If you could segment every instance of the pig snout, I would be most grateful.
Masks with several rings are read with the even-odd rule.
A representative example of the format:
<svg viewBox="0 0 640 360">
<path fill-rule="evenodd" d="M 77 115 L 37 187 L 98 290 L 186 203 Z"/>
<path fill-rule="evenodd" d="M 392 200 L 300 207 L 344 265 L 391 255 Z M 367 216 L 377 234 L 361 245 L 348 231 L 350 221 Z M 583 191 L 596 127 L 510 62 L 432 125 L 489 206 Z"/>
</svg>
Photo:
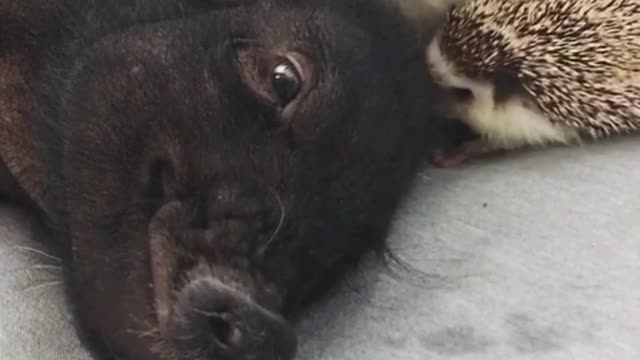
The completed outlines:
<svg viewBox="0 0 640 360">
<path fill-rule="evenodd" d="M 288 360 L 293 359 L 296 353 L 297 339 L 292 326 L 280 316 L 257 304 L 243 293 L 224 284 L 214 277 L 210 276 L 191 281 L 180 291 L 167 325 L 167 337 L 180 354 L 199 354 L 198 359 L 233 360 L 256 359 L 254 358 Z"/>
<path fill-rule="evenodd" d="M 234 268 L 226 264 L 205 259 L 205 253 L 215 252 L 215 245 L 209 243 L 209 248 L 185 248 L 185 241 L 179 235 L 191 213 L 184 203 L 176 201 L 161 207 L 152 220 L 149 228 L 152 284 L 155 310 L 161 336 L 164 343 L 178 359 L 216 360 L 243 360 L 247 359 L 290 360 L 295 357 L 297 349 L 297 338 L 293 327 L 280 315 L 274 312 L 278 302 L 277 297 L 267 285 L 251 276 L 247 271 Z"/>
</svg>

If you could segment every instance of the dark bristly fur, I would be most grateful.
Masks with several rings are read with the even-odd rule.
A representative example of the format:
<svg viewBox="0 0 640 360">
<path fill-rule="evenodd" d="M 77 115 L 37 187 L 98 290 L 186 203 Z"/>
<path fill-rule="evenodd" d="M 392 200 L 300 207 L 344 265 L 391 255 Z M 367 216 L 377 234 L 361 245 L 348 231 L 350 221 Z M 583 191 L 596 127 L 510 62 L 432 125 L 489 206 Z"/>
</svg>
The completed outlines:
<svg viewBox="0 0 640 360">
<path fill-rule="evenodd" d="M 426 73 L 416 36 L 393 9 L 371 0 L 343 1 L 309 0 L 0 0 L 0 189 L 5 197 L 17 195 L 44 216 L 69 268 L 68 284 L 82 332 L 104 359 L 147 360 L 194 360 L 291 359 L 296 351 L 289 324 L 307 304 L 323 294 L 366 250 L 381 246 L 394 211 L 429 147 L 436 94 Z M 281 60 L 296 56 L 304 68 L 299 96 L 287 105 L 275 97 L 270 73 Z"/>
</svg>

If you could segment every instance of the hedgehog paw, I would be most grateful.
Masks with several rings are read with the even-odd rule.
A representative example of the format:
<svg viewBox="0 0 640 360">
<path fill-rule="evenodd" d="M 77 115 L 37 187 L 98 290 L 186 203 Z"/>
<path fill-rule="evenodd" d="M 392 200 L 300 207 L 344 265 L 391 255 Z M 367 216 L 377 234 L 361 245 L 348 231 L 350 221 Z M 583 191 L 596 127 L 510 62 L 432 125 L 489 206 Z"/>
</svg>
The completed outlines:
<svg viewBox="0 0 640 360">
<path fill-rule="evenodd" d="M 449 150 L 436 150 L 431 158 L 432 165 L 441 168 L 449 168 L 460 167 L 474 158 L 496 151 L 496 147 L 481 139 L 475 139 L 461 144 Z"/>
</svg>

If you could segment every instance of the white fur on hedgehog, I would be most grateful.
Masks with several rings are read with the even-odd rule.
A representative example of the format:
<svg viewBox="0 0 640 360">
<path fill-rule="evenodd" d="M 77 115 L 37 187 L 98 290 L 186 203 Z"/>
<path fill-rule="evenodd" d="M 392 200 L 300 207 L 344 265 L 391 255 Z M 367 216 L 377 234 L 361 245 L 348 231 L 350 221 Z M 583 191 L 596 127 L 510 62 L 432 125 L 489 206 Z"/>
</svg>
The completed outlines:
<svg viewBox="0 0 640 360">
<path fill-rule="evenodd" d="M 459 59 L 449 59 L 443 51 L 442 34 L 438 34 L 427 49 L 427 61 L 437 79 L 445 86 L 470 89 L 473 93 L 473 99 L 457 107 L 460 117 L 493 144 L 505 148 L 552 143 L 567 143 L 578 139 L 580 135 L 596 138 L 640 130 L 640 0 L 469 0 L 454 10 L 455 14 L 480 25 L 475 28 L 465 21 L 448 30 L 457 34 L 455 44 L 464 56 L 478 50 L 464 44 L 481 32 L 499 34 L 494 41 L 487 41 L 481 64 L 490 69 L 500 65 L 492 52 L 502 47 L 522 63 L 518 74 L 529 97 L 514 97 L 499 105 L 494 102 L 494 88 L 491 82 L 469 78 L 457 64 Z M 586 24 L 594 26 L 587 31 L 574 32 L 570 37 L 565 32 L 576 29 Z M 565 63 L 557 62 L 562 57 Z"/>
</svg>

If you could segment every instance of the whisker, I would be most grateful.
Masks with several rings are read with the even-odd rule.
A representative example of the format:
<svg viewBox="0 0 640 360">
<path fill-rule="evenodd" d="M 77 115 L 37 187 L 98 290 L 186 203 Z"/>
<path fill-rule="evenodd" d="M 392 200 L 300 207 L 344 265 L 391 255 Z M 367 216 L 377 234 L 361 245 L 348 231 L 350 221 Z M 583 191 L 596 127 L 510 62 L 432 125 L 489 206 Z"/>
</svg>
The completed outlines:
<svg viewBox="0 0 640 360">
<path fill-rule="evenodd" d="M 21 289 L 22 292 L 34 291 L 34 290 L 51 287 L 58 286 L 63 284 L 63 280 L 55 280 L 57 281 L 52 281 L 38 284 L 26 287 L 26 288 Z"/>
<path fill-rule="evenodd" d="M 112 346 L 109 342 L 105 342 L 106 347 L 107 349 L 110 353 L 112 357 L 113 358 L 117 360 L 122 360 L 122 358 L 121 357 L 117 355 Z"/>
<path fill-rule="evenodd" d="M 280 217 L 279 222 L 268 241 L 264 244 L 258 253 L 259 257 L 263 255 L 280 232 L 283 226 L 286 216 L 286 210 L 283 202 L 281 197 L 277 191 L 273 187 L 269 187 L 270 192 L 273 194 L 277 201 L 280 208 Z"/>
<path fill-rule="evenodd" d="M 0 275 L 4 275 L 11 274 L 17 272 L 36 270 L 59 270 L 64 271 L 64 268 L 62 266 L 54 265 L 32 265 L 34 266 L 29 266 L 13 268 L 10 269 L 0 270 Z"/>
<path fill-rule="evenodd" d="M 146 330 L 138 330 L 131 328 L 126 329 L 127 333 L 128 333 L 136 335 L 142 338 L 156 339 L 160 336 L 160 332 L 159 329 L 150 327 Z"/>
<path fill-rule="evenodd" d="M 200 309 L 194 306 L 192 310 L 197 313 L 204 316 L 211 317 L 219 316 L 219 313 L 210 312 Z"/>
<path fill-rule="evenodd" d="M 172 360 L 177 360 L 182 357 L 179 356 L 172 347 L 167 344 L 165 340 L 161 339 L 157 339 L 159 340 L 154 341 L 152 345 L 152 351 L 153 353 L 161 355 L 163 359 Z"/>
<path fill-rule="evenodd" d="M 196 339 L 197 335 L 196 333 L 192 333 L 190 334 L 186 334 L 178 336 L 176 336 L 176 339 L 183 341 L 190 341 Z"/>
<path fill-rule="evenodd" d="M 62 259 L 53 255 L 49 254 L 44 251 L 32 247 L 24 246 L 14 246 L 9 249 L 15 251 L 21 251 L 42 256 L 46 258 L 57 262 L 61 262 L 63 260 Z"/>
</svg>

